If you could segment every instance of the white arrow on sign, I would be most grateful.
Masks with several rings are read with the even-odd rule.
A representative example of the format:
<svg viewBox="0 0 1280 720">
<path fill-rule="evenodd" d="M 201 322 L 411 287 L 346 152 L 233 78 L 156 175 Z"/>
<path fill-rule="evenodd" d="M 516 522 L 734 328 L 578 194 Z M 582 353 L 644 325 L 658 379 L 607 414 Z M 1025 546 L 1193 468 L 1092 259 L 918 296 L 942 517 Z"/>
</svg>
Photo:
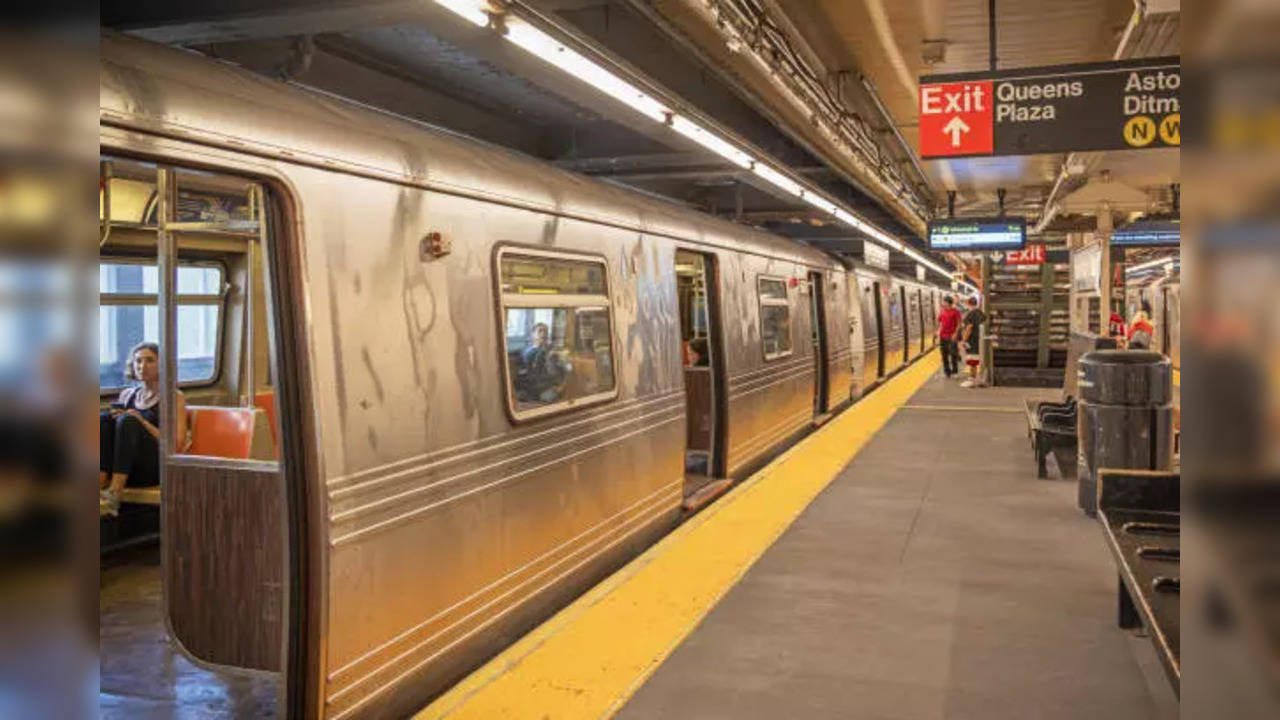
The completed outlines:
<svg viewBox="0 0 1280 720">
<path fill-rule="evenodd" d="M 970 131 L 970 127 L 958 116 L 954 117 L 943 127 L 942 132 L 951 136 L 951 143 L 953 147 L 960 147 L 961 143 L 961 135 Z"/>
</svg>

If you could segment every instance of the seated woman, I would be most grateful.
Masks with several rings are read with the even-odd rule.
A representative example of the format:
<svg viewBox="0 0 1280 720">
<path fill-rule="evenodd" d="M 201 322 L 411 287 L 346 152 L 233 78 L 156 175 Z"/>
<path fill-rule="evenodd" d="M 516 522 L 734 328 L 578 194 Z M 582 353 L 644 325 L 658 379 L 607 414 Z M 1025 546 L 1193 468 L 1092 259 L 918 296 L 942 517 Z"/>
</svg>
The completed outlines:
<svg viewBox="0 0 1280 720">
<path fill-rule="evenodd" d="M 108 411 L 100 413 L 100 490 L 108 513 L 114 515 L 118 513 L 123 488 L 155 486 L 159 483 L 159 441 L 161 437 L 159 409 L 159 349 L 157 343 L 143 342 L 134 347 L 130 352 L 125 376 L 128 380 L 142 383 L 124 389 Z M 174 406 L 179 442 L 187 435 L 185 401 L 181 392 L 176 392 Z"/>
</svg>

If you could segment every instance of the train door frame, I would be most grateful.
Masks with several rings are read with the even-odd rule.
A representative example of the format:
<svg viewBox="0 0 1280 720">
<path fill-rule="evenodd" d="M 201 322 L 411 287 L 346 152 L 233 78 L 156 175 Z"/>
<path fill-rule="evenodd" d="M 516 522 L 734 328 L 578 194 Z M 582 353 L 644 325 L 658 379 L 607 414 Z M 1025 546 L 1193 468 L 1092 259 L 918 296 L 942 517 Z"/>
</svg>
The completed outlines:
<svg viewBox="0 0 1280 720">
<path fill-rule="evenodd" d="M 919 342 L 921 355 L 925 352 L 926 346 L 926 324 L 925 319 L 924 296 L 922 289 L 916 287 L 915 291 L 917 302 L 917 307 L 920 325 L 920 338 Z"/>
<path fill-rule="evenodd" d="M 829 410 L 829 373 L 828 369 L 829 347 L 829 339 L 827 329 L 827 317 L 825 284 L 826 272 L 810 270 L 807 275 L 809 295 L 811 330 L 815 368 L 814 381 L 813 408 L 815 418 L 824 414 Z"/>
<path fill-rule="evenodd" d="M 706 304 L 709 357 L 708 367 L 710 375 L 711 399 L 711 448 L 708 463 L 708 478 L 723 478 L 728 476 L 727 457 L 728 395 L 725 345 L 724 340 L 719 258 L 715 253 L 676 245 L 672 259 L 684 253 L 702 258 L 706 294 Z M 686 397 L 686 422 L 690 421 L 691 410 L 688 406 Z"/>
<path fill-rule="evenodd" d="M 903 360 L 904 364 L 909 362 L 911 358 L 910 337 L 909 339 L 910 332 L 909 327 L 910 323 L 908 298 L 905 285 L 898 285 L 902 321 L 903 341 Z"/>
<path fill-rule="evenodd" d="M 1169 315 L 1169 287 L 1161 283 L 1160 290 L 1160 316 L 1159 320 L 1160 326 L 1160 345 L 1159 350 L 1168 357 L 1172 357 Z"/>
<path fill-rule="evenodd" d="M 162 485 L 171 489 L 161 495 L 161 535 L 162 617 L 171 641 L 197 665 L 221 671 L 260 674 L 261 670 L 212 662 L 196 657 L 175 634 L 171 613 L 172 592 L 169 554 L 164 545 L 170 516 L 174 467 L 205 473 L 266 472 L 275 476 L 280 493 L 281 513 L 277 530 L 282 547 L 279 649 L 279 685 L 278 706 L 285 717 L 317 717 L 323 709 L 323 679 L 324 578 L 320 551 L 325 541 L 319 495 L 315 490 L 319 449 L 308 438 L 314 437 L 314 419 L 300 409 L 312 406 L 307 329 L 300 312 L 304 308 L 302 256 L 296 221 L 297 206 L 285 180 L 276 174 L 264 175 L 262 167 L 209 166 L 174 157 L 147 157 L 103 144 L 102 153 L 138 158 L 157 163 L 157 196 L 167 198 L 162 206 L 173 207 L 174 169 L 225 173 L 260 185 L 261 227 L 268 241 L 261 244 L 261 287 L 266 319 L 267 356 L 273 385 L 277 458 L 271 470 L 263 462 L 185 455 L 171 452 L 169 443 L 161 443 L 160 469 Z M 186 229 L 179 225 L 171 230 L 162 226 L 157 230 L 157 258 L 160 284 L 157 301 L 160 320 L 161 388 L 168 388 L 176 378 L 175 354 L 163 351 L 176 343 L 176 287 L 177 237 Z M 163 392 L 161 400 L 161 415 L 172 429 L 173 393 Z"/>
<path fill-rule="evenodd" d="M 887 373 L 887 360 L 886 347 L 887 337 L 886 322 L 887 318 L 882 297 L 881 281 L 875 280 L 872 284 L 872 293 L 874 297 L 874 310 L 877 321 L 877 335 L 878 339 L 877 354 L 878 369 L 877 378 L 884 378 Z"/>
</svg>

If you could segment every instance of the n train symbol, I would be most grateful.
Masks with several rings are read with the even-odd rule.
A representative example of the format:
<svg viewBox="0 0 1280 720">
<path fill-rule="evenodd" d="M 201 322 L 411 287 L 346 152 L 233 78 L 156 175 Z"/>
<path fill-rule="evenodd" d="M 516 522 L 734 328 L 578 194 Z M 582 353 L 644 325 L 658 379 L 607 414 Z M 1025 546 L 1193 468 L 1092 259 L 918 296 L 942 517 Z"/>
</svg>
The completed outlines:
<svg viewBox="0 0 1280 720">
<path fill-rule="evenodd" d="M 1173 113 L 1162 118 L 1158 124 L 1150 116 L 1138 115 L 1130 118 L 1125 124 L 1123 130 L 1123 136 L 1125 141 L 1129 146 L 1137 148 L 1146 147 L 1159 138 L 1165 146 L 1180 146 L 1180 113 Z"/>
</svg>

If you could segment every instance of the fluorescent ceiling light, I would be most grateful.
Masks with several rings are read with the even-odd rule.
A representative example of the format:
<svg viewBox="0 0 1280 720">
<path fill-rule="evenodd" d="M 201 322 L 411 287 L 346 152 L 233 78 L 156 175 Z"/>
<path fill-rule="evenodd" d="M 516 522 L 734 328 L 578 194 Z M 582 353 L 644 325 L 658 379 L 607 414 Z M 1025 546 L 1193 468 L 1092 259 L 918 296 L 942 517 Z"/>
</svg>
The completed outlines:
<svg viewBox="0 0 1280 720">
<path fill-rule="evenodd" d="M 672 115 L 670 127 L 677 132 L 716 154 L 745 169 L 749 169 L 754 161 L 751 156 L 735 147 L 730 143 L 683 116 Z"/>
<path fill-rule="evenodd" d="M 1139 272 L 1150 269 L 1156 268 L 1163 265 L 1171 265 L 1180 258 L 1176 256 L 1168 256 L 1125 268 L 1126 274 Z"/>
<path fill-rule="evenodd" d="M 836 205 L 832 202 L 808 190 L 802 190 L 801 199 L 822 211 L 834 215 L 837 209 Z"/>
<path fill-rule="evenodd" d="M 762 162 L 757 162 L 752 169 L 755 174 L 768 182 L 785 191 L 798 197 L 802 195 L 803 189 L 799 184 L 790 178 L 766 164 Z"/>
<path fill-rule="evenodd" d="M 665 123 L 671 112 L 664 104 L 585 57 L 569 48 L 546 33 L 515 17 L 508 15 L 506 22 L 507 31 L 506 38 L 534 55 L 656 121 Z"/>
<path fill-rule="evenodd" d="M 488 26 L 489 18 L 484 9 L 488 7 L 486 0 L 434 0 L 438 4 L 472 23 L 482 27 Z"/>
</svg>

